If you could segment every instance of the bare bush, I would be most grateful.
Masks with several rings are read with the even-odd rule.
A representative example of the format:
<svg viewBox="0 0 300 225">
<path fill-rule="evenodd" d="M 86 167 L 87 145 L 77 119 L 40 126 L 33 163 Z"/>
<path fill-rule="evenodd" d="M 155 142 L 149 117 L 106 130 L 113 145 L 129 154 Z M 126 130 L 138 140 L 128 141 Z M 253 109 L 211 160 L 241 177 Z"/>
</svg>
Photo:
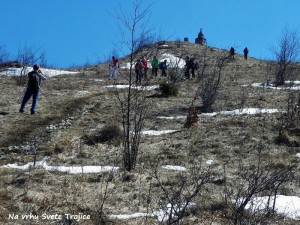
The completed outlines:
<svg viewBox="0 0 300 225">
<path fill-rule="evenodd" d="M 290 77 L 292 73 L 292 70 L 291 65 L 297 61 L 299 56 L 300 50 L 300 40 L 297 32 L 296 31 L 285 28 L 282 35 L 281 39 L 279 40 L 279 44 L 277 48 L 273 48 L 273 52 L 275 56 L 277 63 L 277 70 L 275 78 L 275 84 L 278 85 L 283 85 L 288 77 Z"/>
<path fill-rule="evenodd" d="M 202 101 L 201 112 L 203 112 L 208 113 L 213 111 L 213 105 L 217 99 L 221 85 L 221 76 L 222 70 L 224 67 L 225 60 L 228 58 L 221 56 L 217 61 L 217 62 L 212 69 L 211 72 L 204 77 L 200 80 L 200 86 L 199 86 L 197 91 L 196 96 L 200 97 L 201 101 Z M 203 74 L 205 70 L 207 65 L 204 64 L 204 65 L 202 69 Z"/>
<path fill-rule="evenodd" d="M 273 221 L 275 216 L 275 207 L 277 195 L 280 193 L 280 188 L 284 185 L 293 180 L 296 166 L 295 162 L 290 162 L 285 165 L 264 159 L 262 151 L 263 146 L 259 146 L 257 152 L 257 159 L 248 165 L 244 165 L 240 164 L 231 187 L 226 186 L 225 198 L 227 202 L 226 203 L 229 207 L 230 215 L 227 215 L 230 222 L 230 224 L 267 224 Z M 254 204 L 257 198 L 263 196 L 267 199 L 267 203 L 263 209 L 258 210 L 257 204 Z M 264 203 L 261 202 L 260 205 Z"/>
<path fill-rule="evenodd" d="M 158 167 L 156 166 L 152 167 L 154 168 L 150 173 L 156 183 L 151 185 L 157 187 L 159 191 L 153 189 L 149 191 L 149 195 L 151 208 L 152 211 L 157 211 L 157 207 L 161 210 L 159 214 L 160 214 L 159 219 L 160 224 L 165 225 L 170 225 L 172 224 L 177 225 L 182 224 L 184 218 L 188 216 L 187 212 L 191 207 L 195 205 L 195 199 L 204 192 L 206 183 L 211 182 L 212 176 L 212 167 L 205 168 L 201 166 L 194 165 L 190 171 L 183 172 L 179 172 L 173 177 L 168 177 L 168 181 L 164 180 L 162 175 L 158 171 Z"/>
<path fill-rule="evenodd" d="M 120 143 L 122 139 L 122 131 L 118 125 L 114 124 L 108 124 L 103 127 L 103 128 L 99 130 L 99 132 L 93 135 L 89 136 L 86 135 L 82 138 L 84 139 L 86 144 L 90 145 L 94 145 L 98 143 L 102 143 L 106 142 L 117 145 L 120 144 Z"/>
</svg>

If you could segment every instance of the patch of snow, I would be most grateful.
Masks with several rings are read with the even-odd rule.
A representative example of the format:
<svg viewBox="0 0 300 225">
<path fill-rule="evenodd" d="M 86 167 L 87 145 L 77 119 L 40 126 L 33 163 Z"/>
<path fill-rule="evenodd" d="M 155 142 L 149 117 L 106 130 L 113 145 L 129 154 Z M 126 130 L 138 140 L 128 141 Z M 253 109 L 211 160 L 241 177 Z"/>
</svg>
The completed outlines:
<svg viewBox="0 0 300 225">
<path fill-rule="evenodd" d="M 110 218 L 113 219 L 121 219 L 125 220 L 135 218 L 142 217 L 146 217 L 147 215 L 147 213 L 135 213 L 133 214 L 126 214 L 128 215 L 124 214 L 114 215 L 110 215 Z"/>
<path fill-rule="evenodd" d="M 291 196 L 277 195 L 277 197 L 275 203 L 275 211 L 280 214 L 282 214 L 288 217 L 293 219 L 300 220 L 300 198 L 296 196 Z M 274 199 L 274 197 L 271 197 L 271 201 L 268 201 L 269 197 L 256 197 L 256 198 L 246 205 L 246 209 L 248 209 L 254 212 L 266 209 L 271 207 Z"/>
<path fill-rule="evenodd" d="M 207 160 L 206 163 L 208 165 L 212 165 L 213 161 L 214 160 Z"/>
<path fill-rule="evenodd" d="M 149 130 L 147 131 L 141 131 L 141 134 L 146 135 L 150 135 L 157 136 L 165 134 L 174 133 L 179 131 L 177 130 L 169 130 L 157 131 L 153 130 Z"/>
<path fill-rule="evenodd" d="M 154 90 L 160 87 L 158 85 L 154 85 L 152 86 L 132 86 L 133 89 L 142 90 L 148 91 L 150 90 Z M 127 88 L 130 86 L 128 85 L 110 85 L 105 87 L 109 88 L 113 88 L 122 89 Z"/>
<path fill-rule="evenodd" d="M 157 220 L 160 222 L 164 222 L 168 220 L 172 212 L 172 217 L 176 217 L 175 213 L 176 213 L 180 212 L 184 207 L 189 208 L 196 205 L 195 203 L 189 203 L 186 207 L 185 204 L 177 205 L 173 205 L 170 203 L 168 204 L 162 209 L 161 209 L 158 211 L 153 213 L 154 216 L 157 216 Z"/>
<path fill-rule="evenodd" d="M 283 90 L 287 89 L 292 90 L 300 90 L 300 81 L 285 81 L 285 84 L 291 84 L 291 86 L 290 87 L 286 86 L 275 86 L 274 84 L 266 83 L 255 83 L 251 84 L 252 87 L 261 88 L 271 89 L 278 90 Z M 244 87 L 249 85 L 243 85 Z M 295 85 L 297 86 L 292 86 Z"/>
<path fill-rule="evenodd" d="M 255 114 L 268 113 L 272 113 L 283 112 L 277 109 L 269 109 L 253 108 L 245 108 L 243 109 L 238 109 L 230 111 L 221 111 L 220 114 L 229 115 L 234 115 L 251 114 Z"/>
<path fill-rule="evenodd" d="M 259 114 L 266 113 L 273 113 L 286 112 L 283 110 L 275 109 L 271 109 L 253 108 L 245 108 L 241 109 L 238 109 L 230 111 L 224 111 L 209 113 L 201 113 L 199 114 L 200 116 L 211 117 L 218 115 L 232 115 L 232 116 L 248 114 L 249 115 Z M 174 119 L 184 119 L 187 117 L 185 116 L 180 116 L 172 117 L 160 116 L 156 118 L 163 119 L 171 120 Z"/>
<path fill-rule="evenodd" d="M 173 218 L 177 216 L 174 214 L 180 212 L 184 207 L 189 208 L 196 205 L 195 203 L 190 203 L 186 205 L 187 204 L 181 204 L 180 206 L 176 205 L 173 205 L 169 203 L 164 207 L 161 209 L 152 213 L 138 213 L 128 214 L 112 215 L 108 216 L 112 219 L 125 219 L 123 220 L 130 219 L 140 217 L 147 217 L 145 216 L 152 217 L 157 217 L 157 220 L 160 222 L 164 222 L 168 220 L 171 215 L 171 212 Z"/>
<path fill-rule="evenodd" d="M 49 166 L 48 167 L 47 162 L 50 158 L 51 157 L 47 157 L 40 161 L 36 161 L 35 166 L 35 168 L 43 168 L 48 171 L 53 172 L 63 172 L 72 174 L 91 173 L 97 173 L 106 172 L 110 171 L 115 172 L 119 169 L 118 167 L 106 166 Z M 27 170 L 32 167 L 34 166 L 34 162 L 30 162 L 24 165 L 12 164 L 8 164 L 1 167 L 3 168 L 10 168 L 14 169 Z"/>
<path fill-rule="evenodd" d="M 161 167 L 164 169 L 171 170 L 182 171 L 186 171 L 186 168 L 184 167 L 178 166 L 166 165 Z"/>
<path fill-rule="evenodd" d="M 300 153 L 298 153 L 297 152 L 296 157 L 300 157 Z"/>
<path fill-rule="evenodd" d="M 156 118 L 163 119 L 171 120 L 174 119 L 185 119 L 188 117 L 186 116 L 178 116 L 172 117 L 160 116 Z"/>
<path fill-rule="evenodd" d="M 78 72 L 64 70 L 56 69 L 40 68 L 43 74 L 46 78 L 60 75 L 67 74 L 77 74 Z M 0 72 L 0 75 L 11 76 L 18 76 L 21 74 L 22 68 L 8 68 L 4 71 Z M 25 70 L 24 74 L 26 74 L 32 71 L 32 67 L 27 67 Z"/>
<path fill-rule="evenodd" d="M 242 109 L 238 109 L 230 111 L 224 111 L 209 113 L 203 113 L 199 115 L 202 116 L 214 116 L 219 114 L 224 115 L 240 115 L 247 114 L 249 115 L 265 113 L 272 113 L 285 112 L 282 110 L 275 109 L 271 109 L 253 108 L 244 108 Z"/>
</svg>

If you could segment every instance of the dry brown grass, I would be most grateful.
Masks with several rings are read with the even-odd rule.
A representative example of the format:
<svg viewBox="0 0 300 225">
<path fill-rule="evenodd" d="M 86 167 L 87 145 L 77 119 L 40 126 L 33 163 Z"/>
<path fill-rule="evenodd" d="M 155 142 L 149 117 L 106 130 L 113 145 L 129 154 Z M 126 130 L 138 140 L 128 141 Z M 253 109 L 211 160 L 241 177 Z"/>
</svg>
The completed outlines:
<svg viewBox="0 0 300 225">
<path fill-rule="evenodd" d="M 177 172 L 162 169 L 160 165 L 177 165 L 186 167 L 189 172 L 193 164 L 206 166 L 206 160 L 214 160 L 213 182 L 208 185 L 203 195 L 196 198 L 197 207 L 190 210 L 184 224 L 210 224 L 214 222 L 227 224 L 223 216 L 225 209 L 221 198 L 224 184 L 223 165 L 227 162 L 228 183 L 234 184 L 233 176 L 240 162 L 247 163 L 255 160 L 258 144 L 264 144 L 265 158 L 275 161 L 274 168 L 286 165 L 300 149 L 297 147 L 290 147 L 283 143 L 278 145 L 275 141 L 281 126 L 280 114 L 228 116 L 218 115 L 211 117 L 200 115 L 198 126 L 191 129 L 184 129 L 185 119 L 166 120 L 157 118 L 159 116 L 179 116 L 186 115 L 198 86 L 194 80 L 181 82 L 178 97 L 156 98 L 157 91 L 147 91 L 151 105 L 148 117 L 145 122 L 145 130 L 158 130 L 177 129 L 181 132 L 159 136 L 143 136 L 141 144 L 141 149 L 136 169 L 131 174 L 121 170 L 117 173 L 89 174 L 72 175 L 58 172 L 49 172 L 42 169 L 27 171 L 0 168 L 1 175 L 0 180 L 0 220 L 14 225 L 14 221 L 8 220 L 8 214 L 13 212 L 19 215 L 34 212 L 40 215 L 45 212 L 49 214 L 84 213 L 91 215 L 92 219 L 78 224 L 100 224 L 99 208 L 106 192 L 107 196 L 103 209 L 103 224 L 125 224 L 136 225 L 144 223 L 146 218 L 132 219 L 127 221 L 109 219 L 109 214 L 129 214 L 137 212 L 147 212 L 150 204 L 147 200 L 150 194 L 152 203 L 159 200 L 163 193 L 158 184 L 152 179 L 153 165 L 159 165 L 158 169 L 165 186 L 172 187 L 178 183 Z M 34 155 L 19 148 L 10 150 L 9 146 L 27 145 L 33 143 L 37 145 L 37 160 L 51 155 L 48 165 L 80 166 L 99 165 L 122 166 L 121 145 L 101 142 L 90 145 L 84 144 L 83 137 L 90 137 L 107 125 L 120 121 L 120 115 L 116 107 L 116 98 L 113 92 L 104 86 L 110 84 L 107 78 L 107 64 L 83 69 L 81 74 L 50 78 L 44 83 L 36 115 L 19 114 L 16 99 L 21 89 L 12 78 L 0 77 L 0 87 L 4 94 L 0 95 L 0 111 L 10 113 L 1 116 L 0 121 L 1 130 L 0 139 L 0 165 L 11 163 L 25 164 L 33 161 Z M 266 63 L 250 57 L 246 62 L 242 56 L 237 56 L 235 60 L 228 62 L 224 68 L 223 83 L 219 98 L 214 106 L 215 111 L 233 110 L 242 107 L 254 107 L 286 109 L 287 90 L 266 90 L 242 86 L 265 81 Z M 191 55 L 196 57 L 205 52 L 205 46 L 196 46 L 186 43 L 181 48 L 161 49 L 159 53 L 172 51 L 174 55 Z M 282 191 L 300 196 L 300 185 L 296 182 Z M 72 117 L 70 125 L 47 132 L 48 125 L 56 125 Z M 288 142 L 299 141 L 299 131 L 290 131 L 284 136 Z M 210 48 L 206 50 L 212 57 L 216 57 L 221 50 Z M 122 71 L 119 83 L 126 83 L 126 71 Z M 151 79 L 148 84 L 159 84 L 165 80 Z M 150 218 L 147 224 L 157 224 L 156 219 Z M 39 221 L 39 224 L 49 224 L 49 221 Z M 201 100 L 194 102 L 197 106 L 201 105 Z M 278 224 L 284 220 L 278 217 Z M 154 192 L 149 194 L 150 186 Z M 94 81 L 100 78 L 104 81 Z"/>
</svg>

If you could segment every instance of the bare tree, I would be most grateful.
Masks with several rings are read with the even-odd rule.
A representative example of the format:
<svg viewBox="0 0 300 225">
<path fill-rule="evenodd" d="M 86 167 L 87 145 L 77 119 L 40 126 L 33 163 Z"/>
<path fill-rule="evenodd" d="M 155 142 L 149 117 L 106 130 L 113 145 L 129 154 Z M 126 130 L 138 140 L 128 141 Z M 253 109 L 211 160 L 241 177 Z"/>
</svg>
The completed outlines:
<svg viewBox="0 0 300 225">
<path fill-rule="evenodd" d="M 224 68 L 224 64 L 227 57 L 221 56 L 217 61 L 216 63 L 205 76 L 201 78 L 200 83 L 200 85 L 197 91 L 196 96 L 201 98 L 202 101 L 201 112 L 211 112 L 213 111 L 212 107 L 216 100 L 218 96 L 220 88 L 221 88 L 221 77 L 222 69 Z M 201 71 L 202 75 L 202 77 L 207 68 L 207 64 L 205 62 Z"/>
<path fill-rule="evenodd" d="M 115 13 L 115 18 L 121 23 L 122 38 L 122 42 L 129 51 L 129 64 L 130 62 L 129 74 L 125 74 L 128 79 L 128 88 L 126 92 L 121 93 L 116 91 L 122 117 L 123 133 L 123 167 L 128 171 L 134 170 L 138 154 L 141 135 L 141 131 L 143 126 L 146 113 L 146 100 L 145 95 L 142 90 L 134 86 L 135 80 L 135 76 L 133 68 L 134 61 L 138 53 L 137 50 L 143 44 L 147 43 L 147 38 L 151 38 L 150 32 L 147 28 L 147 16 L 149 12 L 149 6 L 143 8 L 143 0 L 135 0 L 133 3 L 133 11 L 131 14 L 124 11 L 120 5 L 120 11 Z M 126 38 L 125 34 L 129 34 L 129 38 Z"/>
<path fill-rule="evenodd" d="M 286 78 L 290 76 L 291 70 L 290 72 L 291 66 L 292 64 L 297 61 L 299 56 L 300 50 L 300 40 L 297 32 L 296 31 L 285 28 L 282 35 L 281 40 L 280 38 L 278 47 L 273 49 L 273 52 L 275 55 L 277 63 L 277 70 L 275 80 L 275 84 L 278 85 L 283 85 L 285 82 Z"/>
</svg>

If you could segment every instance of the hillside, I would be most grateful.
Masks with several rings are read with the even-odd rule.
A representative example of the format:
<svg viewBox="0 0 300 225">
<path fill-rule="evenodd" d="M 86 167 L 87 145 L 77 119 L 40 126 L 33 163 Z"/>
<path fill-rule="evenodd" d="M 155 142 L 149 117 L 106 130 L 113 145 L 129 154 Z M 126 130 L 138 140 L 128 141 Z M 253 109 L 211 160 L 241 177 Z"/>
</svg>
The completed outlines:
<svg viewBox="0 0 300 225">
<path fill-rule="evenodd" d="M 243 56 L 237 54 L 234 60 L 225 60 L 221 75 L 221 86 L 219 95 L 213 107 L 213 114 L 199 114 L 198 126 L 190 129 L 184 128 L 189 107 L 201 82 L 196 79 L 178 81 L 179 93 L 176 97 L 161 97 L 158 90 L 154 89 L 145 91 L 148 108 L 142 131 L 171 131 L 161 135 L 142 135 L 137 165 L 134 171 L 128 173 L 122 169 L 122 145 L 117 141 L 97 142 L 95 138 L 106 125 L 117 124 L 121 127 L 121 117 L 117 93 L 124 93 L 128 89 L 118 89 L 111 87 L 112 81 L 108 80 L 108 64 L 101 64 L 78 69 L 80 73 L 50 77 L 42 85 L 42 91 L 35 116 L 29 114 L 30 102 L 23 115 L 18 112 L 20 106 L 17 100 L 24 87 L 17 84 L 15 77 L 0 76 L 1 93 L 0 98 L 0 168 L 1 174 L 0 203 L 0 220 L 6 224 L 168 224 L 162 217 L 161 209 L 173 200 L 179 206 L 194 189 L 196 177 L 201 180 L 201 176 L 206 175 L 210 177 L 194 198 L 184 214 L 183 224 L 230 224 L 234 215 L 231 204 L 225 205 L 224 196 L 234 199 L 242 193 L 241 188 L 250 180 L 251 175 L 241 183 L 241 179 L 249 173 L 256 171 L 256 166 L 268 169 L 268 176 L 284 170 L 292 164 L 293 179 L 285 183 L 277 190 L 277 194 L 284 196 L 300 196 L 299 178 L 299 145 L 290 146 L 276 142 L 287 107 L 289 89 L 256 88 L 250 85 L 257 83 L 267 83 L 272 73 L 269 62 L 252 58 L 244 60 Z M 155 45 L 143 48 L 138 54 L 151 60 L 154 54 L 161 60 L 167 54 L 181 58 L 187 56 L 194 57 L 202 66 L 205 62 L 208 74 L 213 71 L 219 58 L 229 54 L 224 50 L 186 43 L 167 42 L 162 45 Z M 129 57 L 120 59 L 121 67 L 118 74 L 118 84 L 123 85 L 127 84 L 128 72 L 125 65 L 129 62 Z M 297 220 L 279 213 L 274 220 L 262 224 L 297 224 Z M 160 77 L 146 81 L 145 86 L 158 85 L 167 79 Z M 87 166 L 111 166 L 105 171 L 90 171 L 99 168 Z M 276 109 L 275 113 L 260 113 L 258 109 Z M 298 143 L 300 133 L 294 132 L 293 140 Z M 27 164 L 35 160 L 38 166 L 34 169 Z M 35 218 L 21 219 L 22 215 L 35 215 Z M 258 198 L 270 193 L 266 190 L 259 193 Z M 118 215 L 132 215 L 132 218 L 123 219 Z M 245 109 L 256 109 L 257 113 L 251 114 Z M 194 104 L 198 107 L 202 106 L 199 98 Z M 245 110 L 246 114 L 228 113 L 235 110 L 240 113 Z M 294 217 L 300 218 L 298 207 Z M 19 218 L 9 218 L 12 213 Z M 77 215 L 72 217 L 65 214 Z M 255 214 L 256 220 L 260 216 Z"/>
</svg>

